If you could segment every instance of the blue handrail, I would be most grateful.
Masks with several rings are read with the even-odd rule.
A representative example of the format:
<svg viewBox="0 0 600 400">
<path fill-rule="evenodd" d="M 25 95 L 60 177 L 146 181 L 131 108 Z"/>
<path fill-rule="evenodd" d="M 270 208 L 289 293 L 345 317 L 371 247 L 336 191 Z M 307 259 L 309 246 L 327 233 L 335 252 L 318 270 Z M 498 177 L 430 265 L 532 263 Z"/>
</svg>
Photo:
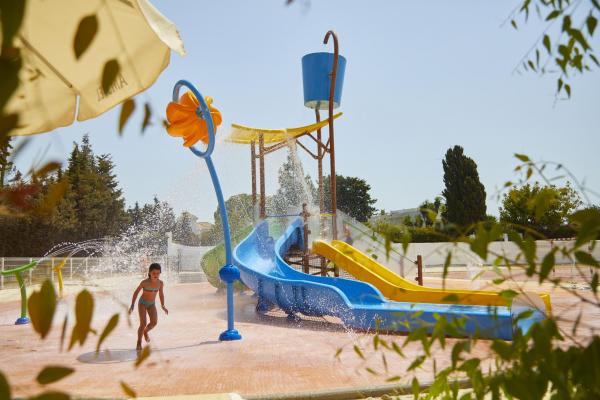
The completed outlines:
<svg viewBox="0 0 600 400">
<path fill-rule="evenodd" d="M 201 93 L 188 80 L 179 80 L 175 85 L 173 91 L 173 101 L 177 102 L 179 98 L 179 92 L 182 86 L 184 86 L 191 90 L 201 105 L 196 111 L 197 116 L 206 121 L 208 130 L 208 142 L 206 150 L 202 151 L 193 146 L 190 147 L 191 152 L 198 157 L 205 160 L 208 168 L 218 201 L 224 234 L 224 241 L 226 257 L 226 263 L 219 271 L 220 278 L 227 284 L 227 313 L 228 325 L 227 330 L 222 332 L 218 339 L 223 341 L 232 340 L 240 340 L 241 336 L 234 326 L 233 287 L 234 282 L 239 279 L 240 275 L 239 269 L 233 265 L 230 230 L 227 213 L 221 187 L 216 170 L 212 161 L 211 155 L 214 150 L 215 142 L 214 124 L 207 104 Z"/>
</svg>

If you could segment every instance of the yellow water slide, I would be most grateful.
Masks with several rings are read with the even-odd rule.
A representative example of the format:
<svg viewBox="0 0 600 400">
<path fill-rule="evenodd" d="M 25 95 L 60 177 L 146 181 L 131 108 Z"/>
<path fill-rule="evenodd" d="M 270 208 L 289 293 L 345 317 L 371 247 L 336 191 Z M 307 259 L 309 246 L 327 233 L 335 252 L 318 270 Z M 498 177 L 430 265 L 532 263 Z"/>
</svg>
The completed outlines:
<svg viewBox="0 0 600 400">
<path fill-rule="evenodd" d="M 330 244 L 324 241 L 318 240 L 313 243 L 313 252 L 329 260 L 352 275 L 357 279 L 371 284 L 381 291 L 384 296 L 394 301 L 421 303 L 439 303 L 492 306 L 510 306 L 509 301 L 497 292 L 490 291 L 456 290 L 424 287 L 416 284 L 395 273 L 347 243 L 335 240 Z M 548 316 L 551 310 L 550 296 L 543 292 L 542 294 L 528 294 L 527 297 L 534 302 L 541 298 Z"/>
</svg>

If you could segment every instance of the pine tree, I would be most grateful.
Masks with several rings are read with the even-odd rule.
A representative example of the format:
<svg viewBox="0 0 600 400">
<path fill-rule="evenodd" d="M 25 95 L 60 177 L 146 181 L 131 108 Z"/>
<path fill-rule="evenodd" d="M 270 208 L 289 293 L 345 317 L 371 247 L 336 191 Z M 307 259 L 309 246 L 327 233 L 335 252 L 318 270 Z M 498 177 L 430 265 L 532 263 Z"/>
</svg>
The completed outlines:
<svg viewBox="0 0 600 400">
<path fill-rule="evenodd" d="M 11 177 L 15 173 L 16 169 L 10 159 L 11 151 L 13 148 L 11 143 L 12 137 L 10 136 L 2 136 L 0 139 L 0 190 L 4 187 L 6 183 Z"/>
<path fill-rule="evenodd" d="M 486 206 L 485 202 L 486 198 L 485 188 L 479 179 L 476 163 L 470 158 L 464 155 L 462 146 L 455 146 L 446 152 L 445 158 L 442 162 L 444 171 L 444 178 L 445 188 L 442 194 L 446 201 L 446 207 L 443 213 L 444 219 L 451 223 L 463 228 L 486 219 Z"/>
</svg>

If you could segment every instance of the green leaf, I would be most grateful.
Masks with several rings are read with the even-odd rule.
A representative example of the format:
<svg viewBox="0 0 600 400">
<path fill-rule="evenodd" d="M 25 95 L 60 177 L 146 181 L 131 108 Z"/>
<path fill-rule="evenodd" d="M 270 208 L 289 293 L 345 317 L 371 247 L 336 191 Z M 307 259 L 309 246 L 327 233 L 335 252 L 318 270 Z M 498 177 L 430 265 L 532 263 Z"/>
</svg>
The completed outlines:
<svg viewBox="0 0 600 400">
<path fill-rule="evenodd" d="M 444 302 L 451 302 L 455 303 L 459 301 L 459 297 L 455 294 L 453 293 L 443 297 L 442 300 Z"/>
<path fill-rule="evenodd" d="M 149 103 L 145 103 L 144 106 L 144 114 L 141 131 L 143 135 L 143 132 L 144 134 L 146 128 L 150 125 L 151 115 L 152 117 L 152 111 L 150 106 Z"/>
<path fill-rule="evenodd" d="M 396 342 L 392 342 L 392 350 L 397 353 L 400 357 L 404 358 L 404 355 L 400 347 Z"/>
<path fill-rule="evenodd" d="M 422 365 L 426 358 L 426 357 L 422 355 L 417 357 L 416 358 L 410 365 L 407 370 L 407 372 L 411 371 L 416 369 Z"/>
<path fill-rule="evenodd" d="M 118 323 L 119 319 L 119 315 L 120 314 L 116 313 L 111 318 L 105 327 L 98 341 L 96 349 L 97 354 L 100 350 L 101 345 L 103 342 L 108 336 L 116 327 Z"/>
<path fill-rule="evenodd" d="M 28 300 L 28 310 L 32 325 L 35 331 L 39 333 L 43 340 L 51 330 L 52 322 L 56 308 L 56 295 L 53 284 L 49 280 L 45 280 L 42 285 L 40 291 L 36 291 L 31 294 Z"/>
<path fill-rule="evenodd" d="M 571 217 L 571 221 L 578 225 L 575 247 L 578 247 L 596 238 L 600 232 L 600 211 L 592 208 L 586 209 L 575 212 Z"/>
<path fill-rule="evenodd" d="M 0 55 L 0 77 L 2 77 L 0 80 L 0 112 L 3 111 L 5 106 L 19 86 L 19 79 L 18 75 L 22 65 L 22 59 L 17 51 L 17 54 L 11 57 L 10 56 Z M 4 124 L 8 126 L 8 123 Z"/>
<path fill-rule="evenodd" d="M 364 360 L 365 359 L 364 355 L 362 351 L 358 345 L 354 345 L 353 348 L 355 352 L 360 358 Z"/>
<path fill-rule="evenodd" d="M 508 301 L 509 303 L 513 301 L 511 300 L 519 294 L 515 291 L 511 289 L 507 289 L 500 292 L 499 291 L 499 295 Z"/>
<path fill-rule="evenodd" d="M 550 252 L 543 258 L 539 275 L 539 281 L 540 283 L 547 278 L 555 265 L 555 255 L 556 249 L 554 249 Z"/>
<path fill-rule="evenodd" d="M 471 358 L 473 359 L 466 360 L 458 369 L 465 372 L 469 373 L 473 373 L 477 367 L 479 367 L 481 361 L 477 358 Z"/>
<path fill-rule="evenodd" d="M 536 68 L 534 64 L 531 60 L 528 60 L 527 62 L 530 67 L 533 71 L 536 71 Z"/>
<path fill-rule="evenodd" d="M 1 48 L 6 49 L 13 47 L 13 39 L 19 30 L 23 20 L 24 12 L 26 1 L 12 1 L 2 1 L 0 8 L 1 8 L 0 17 L 1 35 L 2 39 Z M 0 110 L 2 110 L 1 106 Z"/>
<path fill-rule="evenodd" d="M 136 369 L 140 365 L 149 357 L 151 353 L 149 345 L 146 345 L 143 349 L 139 354 L 134 365 Z"/>
<path fill-rule="evenodd" d="M 63 392 L 52 391 L 48 391 L 34 397 L 29 398 L 29 400 L 69 400 L 71 399 L 70 395 L 67 394 Z"/>
<path fill-rule="evenodd" d="M 564 83 L 563 83 L 562 79 L 558 79 L 557 84 L 558 86 L 557 93 L 561 93 L 560 92 L 562 88 Z"/>
<path fill-rule="evenodd" d="M 550 38 L 548 35 L 544 35 L 543 42 L 543 44 L 546 49 L 549 55 L 550 53 L 551 55 L 551 43 Z"/>
<path fill-rule="evenodd" d="M 593 15 L 589 15 L 586 21 L 587 28 L 590 35 L 591 36 L 593 36 L 595 30 L 597 25 L 597 20 Z"/>
<path fill-rule="evenodd" d="M 103 92 L 107 97 L 110 93 L 110 89 L 117 77 L 120 71 L 120 65 L 116 59 L 112 59 L 105 63 L 103 70 L 101 79 Z"/>
<path fill-rule="evenodd" d="M 48 162 L 38 169 L 32 172 L 32 174 L 31 174 L 33 178 L 41 178 L 45 177 L 49 174 L 57 170 L 62 166 L 61 162 L 57 161 L 50 161 Z"/>
<path fill-rule="evenodd" d="M 73 329 L 69 346 L 69 351 L 77 341 L 80 345 L 84 344 L 91 329 L 91 322 L 93 314 L 94 301 L 92 296 L 88 290 L 82 290 L 78 295 L 76 299 L 75 311 L 76 317 L 76 323 Z"/>
<path fill-rule="evenodd" d="M 594 54 L 589 54 L 589 56 L 593 61 L 596 65 L 600 67 L 600 63 L 597 58 L 596 58 Z"/>
<path fill-rule="evenodd" d="M 136 398 L 137 396 L 136 392 L 128 385 L 123 381 L 120 381 L 120 384 L 123 391 L 128 397 L 132 398 Z"/>
<path fill-rule="evenodd" d="M 5 115 L 0 115 L 0 139 L 8 136 L 11 131 L 18 127 L 19 115 L 17 114 L 9 114 Z"/>
<path fill-rule="evenodd" d="M 119 127 L 118 131 L 120 135 L 122 135 L 123 129 L 128 120 L 131 116 L 135 108 L 135 103 L 133 99 L 127 99 L 122 105 L 119 120 Z"/>
<path fill-rule="evenodd" d="M 66 367 L 56 366 L 46 366 L 38 375 L 36 379 L 38 383 L 44 385 L 52 383 L 60 380 L 74 372 L 74 369 Z"/>
<path fill-rule="evenodd" d="M 0 371 L 0 399 L 4 399 L 9 400 L 12 398 L 11 395 L 10 387 L 9 383 L 4 374 Z"/>
<path fill-rule="evenodd" d="M 446 256 L 443 268 L 443 273 L 442 277 L 443 279 L 443 283 L 445 286 L 445 281 L 448 274 L 449 267 L 451 263 L 452 257 L 452 252 L 450 251 L 449 250 Z"/>
<path fill-rule="evenodd" d="M 415 377 L 413 377 L 411 385 L 412 392 L 415 399 L 418 399 L 418 397 L 420 393 L 420 387 L 418 379 Z"/>
<path fill-rule="evenodd" d="M 526 163 L 531 162 L 530 158 L 527 155 L 515 153 L 515 157 L 521 161 Z"/>
<path fill-rule="evenodd" d="M 409 230 L 407 229 L 405 229 L 402 235 L 402 245 L 403 251 L 406 255 L 407 250 L 411 241 L 411 234 Z"/>
<path fill-rule="evenodd" d="M 494 340 L 491 347 L 494 352 L 499 355 L 502 359 L 506 360 L 510 360 L 514 353 L 512 347 L 506 342 L 499 340 Z"/>
<path fill-rule="evenodd" d="M 516 31 L 518 28 L 516 23 L 514 19 L 512 21 L 511 19 L 511 24 Z"/>
<path fill-rule="evenodd" d="M 554 10 L 548 14 L 546 18 L 546 22 L 547 21 L 554 19 L 560 15 L 560 11 L 558 10 Z"/>
<path fill-rule="evenodd" d="M 597 268 L 600 268 L 600 264 L 594 258 L 590 253 L 582 251 L 576 251 L 574 254 L 577 261 L 582 264 L 587 265 L 593 266 Z"/>
<path fill-rule="evenodd" d="M 60 344 L 60 352 L 62 352 L 63 351 L 64 343 L 66 337 L 66 333 L 68 321 L 68 316 L 69 315 L 65 316 L 61 331 Z"/>
<path fill-rule="evenodd" d="M 586 50 L 590 49 L 590 47 L 587 41 L 580 30 L 576 29 L 570 29 L 568 32 L 576 41 L 580 43 L 584 50 Z"/>
<path fill-rule="evenodd" d="M 562 31 L 565 32 L 566 32 L 571 29 L 571 17 L 568 15 L 567 15 L 563 17 Z"/>
<path fill-rule="evenodd" d="M 76 33 L 74 37 L 73 48 L 75 55 L 76 59 L 79 59 L 82 55 L 89 47 L 97 33 L 98 29 L 98 20 L 95 14 L 93 14 L 82 18 L 79 23 Z"/>
<path fill-rule="evenodd" d="M 343 350 L 343 348 L 339 348 L 338 350 L 337 348 L 336 354 L 335 352 L 334 358 L 339 359 L 340 356 Z"/>
</svg>

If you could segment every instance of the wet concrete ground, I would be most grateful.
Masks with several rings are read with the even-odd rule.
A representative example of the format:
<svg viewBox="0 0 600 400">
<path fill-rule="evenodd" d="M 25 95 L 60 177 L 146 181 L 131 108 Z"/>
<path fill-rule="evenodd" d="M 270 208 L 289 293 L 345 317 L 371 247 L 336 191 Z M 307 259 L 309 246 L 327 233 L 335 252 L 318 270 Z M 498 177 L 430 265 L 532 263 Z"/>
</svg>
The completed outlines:
<svg viewBox="0 0 600 400">
<path fill-rule="evenodd" d="M 298 321 L 289 321 L 284 313 L 275 310 L 263 315 L 255 314 L 256 299 L 250 291 L 236 296 L 236 327 L 243 336 L 243 340 L 234 342 L 218 342 L 218 334 L 226 328 L 225 297 L 206 283 L 194 284 L 168 284 L 165 290 L 169 316 L 159 311 L 159 324 L 151 334 L 152 355 L 140 367 L 134 368 L 137 315 L 132 315 L 130 327 L 122 317 L 118 327 L 105 342 L 99 355 L 94 352 L 98 337 L 91 337 L 83 347 L 76 346 L 70 351 L 59 352 L 62 318 L 55 318 L 52 333 L 44 340 L 40 340 L 31 327 L 13 325 L 19 309 L 17 290 L 0 292 L 0 369 L 7 377 L 13 389 L 13 395 L 28 396 L 41 392 L 43 388 L 34 381 L 40 369 L 47 365 L 62 365 L 74 368 L 77 372 L 48 388 L 66 391 L 73 395 L 111 398 L 124 396 L 119 382 L 124 381 L 141 396 L 236 392 L 256 396 L 307 391 L 385 385 L 387 377 L 399 374 L 408 383 L 413 376 L 405 374 L 406 367 L 422 352 L 419 344 L 411 343 L 405 350 L 406 359 L 387 353 L 388 372 L 384 373 L 381 355 L 368 350 L 373 338 L 373 333 L 347 331 L 335 318 L 304 318 Z M 569 327 L 581 309 L 585 312 L 585 320 L 600 325 L 600 311 L 583 307 L 582 302 L 565 291 L 557 290 L 552 293 L 553 310 L 563 318 L 562 327 Z M 100 332 L 112 314 L 123 310 L 123 302 L 129 302 L 130 291 L 106 292 L 100 284 L 93 292 L 96 300 L 94 326 Z M 448 348 L 435 351 L 438 370 L 448 364 L 450 349 L 456 339 L 448 339 Z M 59 307 L 58 316 L 64 316 L 66 309 L 74 307 L 74 294 L 79 288 L 72 287 Z M 489 342 L 481 340 L 473 352 L 480 357 L 487 357 Z M 423 382 L 432 379 L 432 366 L 428 363 L 417 374 Z M 447 287 L 470 287 L 474 283 L 461 279 L 447 280 Z M 528 291 L 551 290 L 548 286 L 540 288 L 534 281 L 524 284 Z M 367 361 L 362 360 L 353 350 L 354 343 L 364 347 Z M 427 277 L 424 284 L 438 287 L 442 281 L 437 277 Z M 385 339 L 402 343 L 404 336 L 384 335 Z M 369 365 L 382 375 L 373 375 L 364 369 Z M 587 336 L 591 333 L 583 326 L 578 335 Z M 334 356 L 339 348 L 345 348 L 338 359 Z M 581 291 L 586 297 L 591 295 L 589 291 Z"/>
</svg>

